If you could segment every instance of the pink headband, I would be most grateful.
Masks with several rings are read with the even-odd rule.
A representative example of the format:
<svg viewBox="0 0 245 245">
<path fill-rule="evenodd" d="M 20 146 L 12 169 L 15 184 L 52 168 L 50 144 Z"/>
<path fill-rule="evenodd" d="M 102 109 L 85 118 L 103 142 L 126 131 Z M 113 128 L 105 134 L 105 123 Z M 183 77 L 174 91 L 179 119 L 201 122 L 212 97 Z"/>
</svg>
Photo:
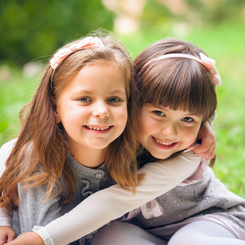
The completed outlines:
<svg viewBox="0 0 245 245">
<path fill-rule="evenodd" d="M 94 48 L 103 47 L 104 45 L 99 37 L 86 37 L 86 38 L 82 40 L 75 44 L 72 44 L 70 47 L 61 49 L 58 51 L 50 61 L 50 63 L 51 67 L 55 70 L 66 57 L 72 53 L 78 50 L 89 48 Z"/>
<path fill-rule="evenodd" d="M 185 58 L 194 60 L 198 62 L 207 68 L 210 72 L 212 76 L 213 81 L 216 85 L 221 86 L 222 82 L 221 83 L 221 78 L 216 68 L 215 67 L 215 60 L 207 57 L 207 56 L 202 53 L 200 53 L 201 59 L 198 58 L 192 55 L 179 53 L 175 53 L 171 54 L 167 54 L 160 56 L 157 58 L 153 59 L 146 63 L 143 67 L 145 67 L 152 63 L 156 62 L 156 61 L 165 59 L 170 58 Z"/>
</svg>

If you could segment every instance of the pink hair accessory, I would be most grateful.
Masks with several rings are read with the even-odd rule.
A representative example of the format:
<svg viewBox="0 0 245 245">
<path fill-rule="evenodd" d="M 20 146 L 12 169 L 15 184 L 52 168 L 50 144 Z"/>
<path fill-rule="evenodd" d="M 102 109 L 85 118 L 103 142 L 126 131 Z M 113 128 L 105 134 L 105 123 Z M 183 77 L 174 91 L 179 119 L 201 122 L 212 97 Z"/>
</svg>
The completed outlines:
<svg viewBox="0 0 245 245">
<path fill-rule="evenodd" d="M 216 62 L 214 59 L 209 58 L 205 55 L 202 53 L 200 53 L 202 63 L 210 72 L 212 76 L 213 80 L 216 85 L 220 86 L 222 85 L 221 78 L 215 66 Z"/>
<path fill-rule="evenodd" d="M 58 51 L 50 61 L 50 63 L 51 67 L 55 70 L 66 57 L 72 53 L 78 50 L 89 48 L 94 48 L 103 47 L 104 45 L 99 37 L 87 37 L 75 44 L 72 44 L 70 47 L 61 49 Z"/>
<path fill-rule="evenodd" d="M 209 58 L 205 55 L 202 53 L 200 53 L 200 55 L 201 59 L 198 58 L 192 55 L 179 53 L 173 53 L 171 54 L 167 54 L 163 55 L 151 60 L 144 65 L 143 68 L 147 66 L 152 63 L 156 62 L 156 61 L 165 59 L 170 58 L 185 58 L 194 60 L 200 63 L 207 68 L 210 72 L 212 76 L 213 81 L 216 85 L 220 86 L 222 85 L 221 78 L 215 66 L 216 63 L 214 59 Z"/>
</svg>

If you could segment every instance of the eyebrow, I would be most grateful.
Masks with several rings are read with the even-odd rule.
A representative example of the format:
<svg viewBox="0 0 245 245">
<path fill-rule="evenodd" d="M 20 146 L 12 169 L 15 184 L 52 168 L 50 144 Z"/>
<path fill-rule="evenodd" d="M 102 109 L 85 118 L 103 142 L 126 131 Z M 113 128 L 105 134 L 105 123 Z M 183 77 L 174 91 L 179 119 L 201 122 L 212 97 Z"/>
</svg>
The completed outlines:
<svg viewBox="0 0 245 245">
<path fill-rule="evenodd" d="M 80 90 L 75 92 L 74 95 L 78 95 L 82 93 L 87 94 L 92 94 L 92 91 L 86 90 L 87 89 L 82 89 Z M 123 94 L 126 93 L 126 90 L 119 89 L 115 89 L 113 90 L 108 94 L 115 94 L 119 93 Z"/>
<path fill-rule="evenodd" d="M 126 91 L 127 90 L 118 89 L 114 89 L 116 90 L 111 90 L 113 91 L 109 94 L 121 93 L 125 93 Z"/>
</svg>

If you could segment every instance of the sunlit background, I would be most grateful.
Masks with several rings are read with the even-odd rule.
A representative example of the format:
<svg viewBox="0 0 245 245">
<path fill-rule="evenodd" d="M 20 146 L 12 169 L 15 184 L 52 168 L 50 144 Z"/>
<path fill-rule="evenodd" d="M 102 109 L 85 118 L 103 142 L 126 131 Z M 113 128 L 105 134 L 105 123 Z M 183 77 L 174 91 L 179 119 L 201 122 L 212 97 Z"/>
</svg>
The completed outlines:
<svg viewBox="0 0 245 245">
<path fill-rule="evenodd" d="M 0 145 L 15 137 L 19 128 L 18 113 L 22 106 L 30 100 L 44 66 L 57 48 L 98 28 L 103 28 L 114 32 L 129 50 L 133 58 L 149 45 L 157 40 L 167 37 L 175 37 L 190 41 L 202 48 L 208 55 L 217 61 L 217 67 L 222 78 L 223 86 L 217 89 L 218 101 L 217 117 L 213 126 L 217 139 L 217 158 L 214 170 L 218 178 L 226 184 L 228 188 L 241 196 L 245 197 L 245 146 L 245 111 L 244 107 L 245 101 L 245 0 L 71 0 L 67 1 L 63 0 L 14 0 L 8 1 L 0 0 Z"/>
</svg>

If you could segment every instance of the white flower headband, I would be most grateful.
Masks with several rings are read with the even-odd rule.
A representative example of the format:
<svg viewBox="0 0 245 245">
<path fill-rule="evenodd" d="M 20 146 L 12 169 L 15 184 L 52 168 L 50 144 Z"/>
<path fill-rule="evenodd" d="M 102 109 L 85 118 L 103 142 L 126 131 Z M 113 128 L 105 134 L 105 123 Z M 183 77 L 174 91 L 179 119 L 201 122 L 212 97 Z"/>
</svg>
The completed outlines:
<svg viewBox="0 0 245 245">
<path fill-rule="evenodd" d="M 151 60 L 144 65 L 143 67 L 145 67 L 152 63 L 157 61 L 160 60 L 170 58 L 185 58 L 194 60 L 200 63 L 207 68 L 210 72 L 212 76 L 213 81 L 216 85 L 220 86 L 222 85 L 221 78 L 215 66 L 216 61 L 213 59 L 209 58 L 205 55 L 202 53 L 200 53 L 200 55 L 201 59 L 198 58 L 192 55 L 179 53 L 172 53 L 174 54 L 169 54 L 163 55 Z"/>
<path fill-rule="evenodd" d="M 78 50 L 89 48 L 94 48 L 103 47 L 104 45 L 99 37 L 86 37 L 86 38 L 82 40 L 75 44 L 74 44 L 67 48 L 60 49 L 54 56 L 50 61 L 50 63 L 51 67 L 55 70 L 66 57 L 72 53 Z"/>
</svg>

